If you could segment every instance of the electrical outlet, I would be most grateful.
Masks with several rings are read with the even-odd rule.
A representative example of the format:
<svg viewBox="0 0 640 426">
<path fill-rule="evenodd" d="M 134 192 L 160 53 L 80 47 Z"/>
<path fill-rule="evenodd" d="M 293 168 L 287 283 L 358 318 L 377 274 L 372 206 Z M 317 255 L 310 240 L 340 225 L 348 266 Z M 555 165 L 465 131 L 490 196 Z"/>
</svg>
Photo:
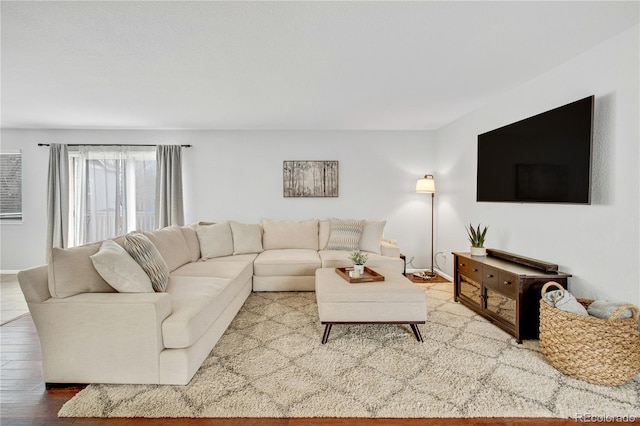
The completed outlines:
<svg viewBox="0 0 640 426">
<path fill-rule="evenodd" d="M 444 261 L 445 263 L 447 260 L 447 255 L 448 253 L 446 249 L 442 249 L 436 253 L 436 255 L 440 255 Z"/>
</svg>

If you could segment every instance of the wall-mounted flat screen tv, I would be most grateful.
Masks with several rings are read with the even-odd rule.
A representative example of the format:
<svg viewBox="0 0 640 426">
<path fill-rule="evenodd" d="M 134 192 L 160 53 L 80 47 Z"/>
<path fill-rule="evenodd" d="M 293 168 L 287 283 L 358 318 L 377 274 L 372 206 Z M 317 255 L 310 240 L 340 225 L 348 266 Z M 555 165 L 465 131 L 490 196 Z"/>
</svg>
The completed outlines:
<svg viewBox="0 0 640 426">
<path fill-rule="evenodd" d="M 485 133 L 478 136 L 477 181 L 477 202 L 560 203 L 590 204 L 592 140 L 594 97 L 591 96 L 557 108 Z"/>
</svg>

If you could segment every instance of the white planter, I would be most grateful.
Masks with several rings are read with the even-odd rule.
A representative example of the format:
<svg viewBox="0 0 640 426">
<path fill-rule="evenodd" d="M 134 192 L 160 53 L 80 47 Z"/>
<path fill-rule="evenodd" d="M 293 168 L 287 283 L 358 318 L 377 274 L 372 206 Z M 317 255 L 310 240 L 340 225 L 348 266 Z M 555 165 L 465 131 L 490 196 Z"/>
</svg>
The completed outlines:
<svg viewBox="0 0 640 426">
<path fill-rule="evenodd" d="M 364 265 L 354 265 L 354 270 L 355 270 L 359 271 L 360 276 L 364 275 Z"/>
<path fill-rule="evenodd" d="M 470 249 L 470 254 L 473 256 L 486 256 L 486 248 L 484 247 L 475 247 L 471 246 Z"/>
</svg>

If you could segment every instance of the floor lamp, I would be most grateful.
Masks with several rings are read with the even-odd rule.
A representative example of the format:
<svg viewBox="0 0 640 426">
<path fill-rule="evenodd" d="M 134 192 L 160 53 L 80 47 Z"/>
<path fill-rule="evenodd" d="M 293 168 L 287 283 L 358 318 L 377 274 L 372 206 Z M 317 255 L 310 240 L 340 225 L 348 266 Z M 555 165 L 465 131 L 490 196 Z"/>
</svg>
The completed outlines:
<svg viewBox="0 0 640 426">
<path fill-rule="evenodd" d="M 437 274 L 434 269 L 434 198 L 436 189 L 435 188 L 435 181 L 433 175 L 425 175 L 424 178 L 417 179 L 416 188 L 416 193 L 431 193 L 431 262 L 431 267 L 430 271 L 426 273 L 426 278 L 429 279 L 435 278 Z"/>
</svg>

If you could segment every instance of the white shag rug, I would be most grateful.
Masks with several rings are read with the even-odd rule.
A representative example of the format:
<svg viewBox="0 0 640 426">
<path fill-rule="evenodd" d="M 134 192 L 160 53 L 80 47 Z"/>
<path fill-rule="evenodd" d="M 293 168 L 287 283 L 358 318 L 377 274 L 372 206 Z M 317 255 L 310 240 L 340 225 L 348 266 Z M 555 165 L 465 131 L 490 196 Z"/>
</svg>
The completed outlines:
<svg viewBox="0 0 640 426">
<path fill-rule="evenodd" d="M 188 386 L 134 385 L 89 385 L 64 405 L 59 413 L 60 417 L 350 417 L 420 418 L 433 417 L 531 417 L 592 418 L 603 417 L 640 418 L 640 384 L 636 380 L 619 387 L 599 386 L 565 376 L 548 364 L 539 350 L 538 341 L 526 341 L 520 346 L 512 337 L 452 300 L 452 283 L 422 284 L 428 298 L 428 322 L 420 327 L 425 343 L 418 343 L 407 325 L 334 325 L 328 343 L 321 345 L 323 327 L 318 320 L 315 292 L 253 293 Z"/>
</svg>

